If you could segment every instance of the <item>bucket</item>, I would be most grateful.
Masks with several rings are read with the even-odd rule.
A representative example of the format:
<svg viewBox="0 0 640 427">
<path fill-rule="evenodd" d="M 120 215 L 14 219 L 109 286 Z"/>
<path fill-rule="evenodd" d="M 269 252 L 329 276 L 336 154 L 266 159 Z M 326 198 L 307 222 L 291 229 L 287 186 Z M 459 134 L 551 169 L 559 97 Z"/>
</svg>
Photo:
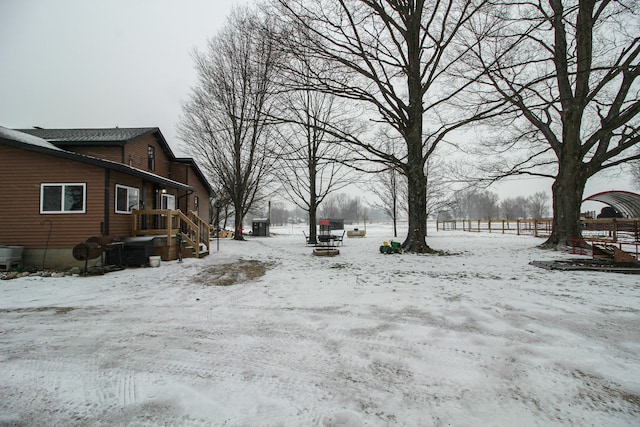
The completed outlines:
<svg viewBox="0 0 640 427">
<path fill-rule="evenodd" d="M 161 261 L 161 256 L 149 256 L 149 263 L 150 267 L 160 267 Z"/>
</svg>

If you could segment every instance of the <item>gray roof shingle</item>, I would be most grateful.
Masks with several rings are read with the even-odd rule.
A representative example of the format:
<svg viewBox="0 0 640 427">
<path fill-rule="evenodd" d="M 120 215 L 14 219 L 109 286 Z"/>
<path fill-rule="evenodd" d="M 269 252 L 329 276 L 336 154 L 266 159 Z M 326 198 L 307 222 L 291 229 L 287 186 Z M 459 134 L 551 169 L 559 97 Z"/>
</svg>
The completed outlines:
<svg viewBox="0 0 640 427">
<path fill-rule="evenodd" d="M 94 128 L 72 129 L 54 129 L 35 128 L 31 129 L 19 129 L 17 130 L 46 140 L 53 143 L 113 143 L 120 144 L 153 132 L 158 131 L 158 128 Z"/>
<path fill-rule="evenodd" d="M 121 163 L 86 155 L 84 155 L 62 149 L 40 137 L 23 133 L 20 131 L 0 127 L 0 145 L 6 145 L 35 152 L 101 167 L 119 171 L 131 175 L 142 177 L 152 182 L 155 182 L 175 188 L 194 189 L 189 185 Z M 155 131 L 158 128 L 147 128 Z"/>
</svg>

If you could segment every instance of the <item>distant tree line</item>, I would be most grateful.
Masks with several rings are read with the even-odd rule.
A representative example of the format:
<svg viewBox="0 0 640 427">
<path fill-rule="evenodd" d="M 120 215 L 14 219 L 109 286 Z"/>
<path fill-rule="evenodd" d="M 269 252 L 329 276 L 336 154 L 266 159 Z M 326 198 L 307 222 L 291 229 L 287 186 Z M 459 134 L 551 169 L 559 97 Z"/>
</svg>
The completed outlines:
<svg viewBox="0 0 640 427">
<path fill-rule="evenodd" d="M 337 219 L 344 220 L 345 226 L 363 226 L 365 223 L 373 221 L 389 221 L 390 219 L 386 212 L 377 205 L 372 205 L 364 201 L 361 197 L 351 195 L 344 193 L 336 193 L 329 196 L 325 199 L 318 209 L 318 213 L 315 223 L 317 226 L 319 219 Z M 289 204 L 283 203 L 272 203 L 269 209 L 261 209 L 250 212 L 255 217 L 269 217 L 271 224 L 280 226 L 295 223 L 313 224 L 313 222 L 309 217 L 307 211 L 299 207 L 291 208 Z"/>
<path fill-rule="evenodd" d="M 438 219 L 485 219 L 489 220 L 498 219 L 524 219 L 529 218 L 533 219 L 542 218 L 547 218 L 549 215 L 549 204 L 550 198 L 548 194 L 544 192 L 538 192 L 528 197 L 521 196 L 505 198 L 500 200 L 498 194 L 485 190 L 467 190 L 459 193 L 455 196 L 450 209 L 442 211 L 438 213 Z"/>
</svg>

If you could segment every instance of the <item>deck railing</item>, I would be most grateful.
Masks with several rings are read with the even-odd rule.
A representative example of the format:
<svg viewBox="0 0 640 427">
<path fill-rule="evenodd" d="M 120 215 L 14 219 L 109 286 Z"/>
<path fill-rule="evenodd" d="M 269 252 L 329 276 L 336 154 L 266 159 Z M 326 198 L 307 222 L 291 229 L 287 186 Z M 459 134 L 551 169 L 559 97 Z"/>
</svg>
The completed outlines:
<svg viewBox="0 0 640 427">
<path fill-rule="evenodd" d="M 209 252 L 210 243 L 211 227 L 194 212 L 190 211 L 188 216 L 179 210 L 134 210 L 132 213 L 132 236 L 161 236 L 166 237 L 168 247 L 179 245 L 181 241 L 192 247 L 194 256 L 199 257 L 203 254 Z"/>
</svg>

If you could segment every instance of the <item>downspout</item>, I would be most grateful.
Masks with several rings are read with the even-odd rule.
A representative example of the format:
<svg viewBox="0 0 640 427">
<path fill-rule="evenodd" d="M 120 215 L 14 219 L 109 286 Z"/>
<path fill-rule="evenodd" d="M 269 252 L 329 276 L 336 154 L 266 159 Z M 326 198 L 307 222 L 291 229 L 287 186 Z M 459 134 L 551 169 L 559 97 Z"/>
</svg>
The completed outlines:
<svg viewBox="0 0 640 427">
<path fill-rule="evenodd" d="M 101 234 L 104 236 L 108 236 L 109 234 L 110 203 L 110 170 L 105 168 L 104 196 L 104 202 L 103 221 L 101 229 Z"/>
<path fill-rule="evenodd" d="M 178 209 L 180 206 L 180 199 L 184 197 L 188 197 L 190 195 L 194 193 L 194 190 L 186 190 L 185 194 L 178 196 L 177 201 Z M 188 213 L 188 199 L 186 199 L 185 202 L 185 214 Z"/>
</svg>

